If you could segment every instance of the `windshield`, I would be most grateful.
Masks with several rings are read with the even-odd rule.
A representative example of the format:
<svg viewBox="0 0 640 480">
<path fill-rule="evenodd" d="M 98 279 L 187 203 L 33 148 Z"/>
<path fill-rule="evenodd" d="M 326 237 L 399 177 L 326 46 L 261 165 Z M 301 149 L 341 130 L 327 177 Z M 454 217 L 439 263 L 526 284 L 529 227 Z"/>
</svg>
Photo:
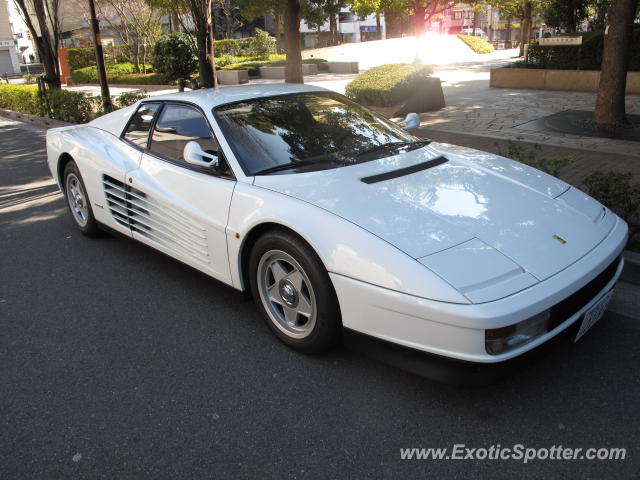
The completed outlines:
<svg viewBox="0 0 640 480">
<path fill-rule="evenodd" d="M 247 175 L 302 172 L 345 166 L 391 155 L 402 149 L 418 148 L 429 141 L 419 140 L 390 121 L 336 93 L 326 92 L 310 92 L 255 99 L 218 107 L 213 111 L 223 133 Z"/>
</svg>

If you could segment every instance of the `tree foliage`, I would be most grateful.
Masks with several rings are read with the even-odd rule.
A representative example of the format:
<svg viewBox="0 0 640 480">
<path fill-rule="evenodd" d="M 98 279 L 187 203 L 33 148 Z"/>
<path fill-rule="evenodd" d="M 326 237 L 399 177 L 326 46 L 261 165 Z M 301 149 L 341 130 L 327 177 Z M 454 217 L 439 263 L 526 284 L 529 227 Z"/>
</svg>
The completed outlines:
<svg viewBox="0 0 640 480">
<path fill-rule="evenodd" d="M 192 42 L 185 33 L 173 33 L 162 37 L 156 42 L 153 53 L 153 67 L 156 72 L 164 73 L 168 80 L 185 80 L 196 71 L 198 64 L 197 55 Z"/>
<path fill-rule="evenodd" d="M 542 10 L 542 17 L 548 25 L 565 29 L 569 32 L 575 32 L 579 24 L 587 17 L 588 13 L 589 0 L 548 0 L 544 2 Z"/>
</svg>

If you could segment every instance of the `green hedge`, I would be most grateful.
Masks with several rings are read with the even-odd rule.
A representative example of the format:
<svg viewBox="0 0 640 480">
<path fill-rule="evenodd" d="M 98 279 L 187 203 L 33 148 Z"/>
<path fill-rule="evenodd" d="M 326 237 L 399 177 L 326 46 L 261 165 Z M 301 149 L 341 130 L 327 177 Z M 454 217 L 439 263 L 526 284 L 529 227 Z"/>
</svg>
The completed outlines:
<svg viewBox="0 0 640 480">
<path fill-rule="evenodd" d="M 469 35 L 459 34 L 456 36 L 460 39 L 476 53 L 481 54 L 495 52 L 493 45 L 481 38 Z"/>
<path fill-rule="evenodd" d="M 99 80 L 96 66 L 89 66 L 73 71 L 71 75 L 73 83 L 98 83 Z M 126 62 L 118 63 L 106 64 L 105 67 L 108 77 L 115 75 L 128 74 L 134 73 L 135 69 L 134 63 Z M 147 65 L 147 72 L 152 73 L 153 71 L 151 65 Z"/>
<path fill-rule="evenodd" d="M 48 90 L 45 98 L 39 93 L 37 86 L 23 85 L 0 85 L 0 107 L 19 112 L 35 115 L 49 117 L 53 119 L 76 123 L 85 123 L 94 118 L 96 109 L 96 100 L 86 96 L 81 92 L 65 90 Z M 50 112 L 45 108 L 48 103 Z"/>
<path fill-rule="evenodd" d="M 214 43 L 215 56 L 221 56 L 227 54 L 237 56 L 251 56 L 251 45 L 253 37 L 245 37 L 247 38 L 234 39 L 216 40 Z"/>
<path fill-rule="evenodd" d="M 431 66 L 412 64 L 386 64 L 371 69 L 361 74 L 346 86 L 345 90 L 346 96 L 362 103 L 370 105 L 387 106 L 394 105 L 407 98 L 424 84 L 432 71 Z"/>
<path fill-rule="evenodd" d="M 604 32 L 591 32 L 583 35 L 583 45 L 542 46 L 537 42 L 532 42 L 529 48 L 527 65 L 519 65 L 533 68 L 579 70 L 601 70 L 604 42 Z M 629 71 L 640 71 L 640 26 L 636 26 L 633 31 L 629 52 L 629 62 L 628 67 Z"/>
<path fill-rule="evenodd" d="M 266 60 L 264 61 L 255 61 L 230 64 L 220 68 L 220 70 L 248 70 L 249 76 L 259 76 L 259 67 L 268 66 L 270 62 Z"/>
<path fill-rule="evenodd" d="M 93 47 L 87 48 L 72 48 L 67 50 L 67 56 L 70 69 L 72 71 L 86 67 L 96 65 L 95 52 Z M 106 63 L 112 63 L 129 62 L 131 57 L 129 47 L 124 45 L 120 45 L 116 46 L 104 46 L 103 49 Z"/>
<path fill-rule="evenodd" d="M 250 76 L 259 76 L 259 67 L 276 66 L 282 66 L 286 65 L 286 57 L 283 55 L 270 55 L 269 60 L 245 61 L 227 64 L 218 68 L 221 70 L 248 70 Z M 318 64 L 326 62 L 326 60 L 317 58 L 309 58 L 302 61 L 305 64 Z M 242 57 L 233 57 L 237 59 Z"/>
<path fill-rule="evenodd" d="M 112 84 L 148 85 L 168 85 L 169 83 L 165 75 L 158 73 L 143 74 L 141 73 L 133 73 L 129 74 L 125 74 L 108 76 L 108 82 Z"/>
</svg>

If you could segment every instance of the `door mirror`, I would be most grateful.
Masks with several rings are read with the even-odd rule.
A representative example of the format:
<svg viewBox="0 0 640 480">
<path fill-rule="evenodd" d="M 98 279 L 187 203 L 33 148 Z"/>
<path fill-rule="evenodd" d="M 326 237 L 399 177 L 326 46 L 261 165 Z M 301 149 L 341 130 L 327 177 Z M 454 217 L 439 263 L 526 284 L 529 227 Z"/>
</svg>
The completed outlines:
<svg viewBox="0 0 640 480">
<path fill-rule="evenodd" d="M 397 125 L 401 126 L 405 131 L 409 131 L 414 129 L 420 126 L 420 117 L 415 113 L 408 113 L 403 121 L 397 122 Z"/>
<path fill-rule="evenodd" d="M 205 168 L 217 168 L 219 164 L 219 159 L 217 155 L 211 154 L 204 151 L 196 141 L 189 141 L 185 146 L 183 154 L 185 161 L 190 164 Z"/>
</svg>

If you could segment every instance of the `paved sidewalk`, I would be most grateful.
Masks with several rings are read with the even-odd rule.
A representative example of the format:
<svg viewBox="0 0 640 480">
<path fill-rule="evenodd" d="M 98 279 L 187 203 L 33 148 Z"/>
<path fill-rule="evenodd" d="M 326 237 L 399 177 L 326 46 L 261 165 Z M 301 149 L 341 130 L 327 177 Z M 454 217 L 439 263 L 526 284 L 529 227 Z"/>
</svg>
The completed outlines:
<svg viewBox="0 0 640 480">
<path fill-rule="evenodd" d="M 537 119 L 569 109 L 592 111 L 595 105 L 596 93 L 531 90 L 503 89 L 489 88 L 488 83 L 482 76 L 483 68 L 476 72 L 475 78 L 443 82 L 443 88 L 448 106 L 441 110 L 422 114 L 422 126 L 435 130 L 446 132 L 460 132 L 500 139 L 520 139 L 524 141 L 583 150 L 623 155 L 640 159 L 640 143 L 635 142 L 574 135 L 555 132 L 541 132 L 519 128 L 518 126 Z M 640 114 L 640 95 L 627 95 L 627 114 Z M 465 72 L 464 67 L 457 70 L 460 76 Z"/>
</svg>

